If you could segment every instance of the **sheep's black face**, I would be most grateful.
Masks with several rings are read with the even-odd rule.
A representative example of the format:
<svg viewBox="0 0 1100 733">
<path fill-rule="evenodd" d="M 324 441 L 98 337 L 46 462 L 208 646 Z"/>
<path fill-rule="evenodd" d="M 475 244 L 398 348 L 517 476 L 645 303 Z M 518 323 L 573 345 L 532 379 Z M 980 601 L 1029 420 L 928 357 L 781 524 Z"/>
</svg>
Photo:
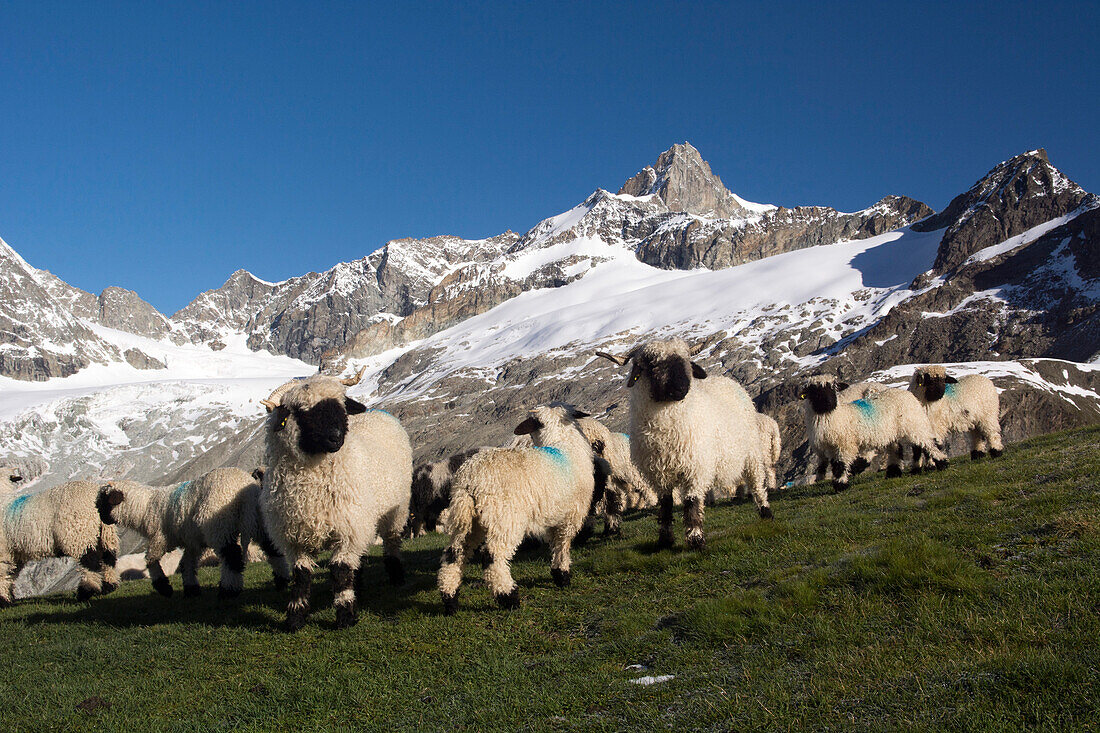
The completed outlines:
<svg viewBox="0 0 1100 733">
<path fill-rule="evenodd" d="M 293 414 L 299 429 L 299 447 L 306 454 L 334 453 L 340 450 L 345 440 L 348 428 L 348 414 L 343 403 L 335 399 L 326 399 L 319 402 L 309 409 L 293 408 Z"/>
<path fill-rule="evenodd" d="M 805 399 L 809 401 L 813 410 L 816 414 L 824 414 L 835 410 L 837 406 L 837 393 L 833 387 L 819 384 L 811 384 L 805 386 L 800 393 L 800 399 Z"/>
<path fill-rule="evenodd" d="M 664 358 L 653 359 L 643 355 L 635 366 L 636 370 L 643 371 L 647 374 L 652 399 L 657 402 L 670 402 L 683 400 L 690 391 L 692 377 L 705 378 L 707 373 L 701 368 L 682 356 L 675 354 Z M 631 384 L 638 378 L 632 375 Z"/>
<path fill-rule="evenodd" d="M 124 496 L 123 492 L 107 484 L 101 487 L 96 499 L 96 506 L 101 522 L 106 525 L 110 525 L 115 524 L 116 520 L 113 515 L 113 511 L 115 507 L 122 503 Z"/>
<path fill-rule="evenodd" d="M 936 376 L 925 374 L 918 375 L 918 385 L 924 387 L 925 402 L 934 402 L 942 399 L 945 394 L 947 385 L 957 383 L 956 379 L 950 376 Z"/>
</svg>

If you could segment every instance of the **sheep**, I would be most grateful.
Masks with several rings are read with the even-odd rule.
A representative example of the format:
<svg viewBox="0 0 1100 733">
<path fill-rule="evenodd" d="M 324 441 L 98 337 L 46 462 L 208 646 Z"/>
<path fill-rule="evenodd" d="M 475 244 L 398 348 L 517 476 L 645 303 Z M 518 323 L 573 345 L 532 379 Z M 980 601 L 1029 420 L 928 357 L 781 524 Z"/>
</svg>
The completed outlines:
<svg viewBox="0 0 1100 733">
<path fill-rule="evenodd" d="M 208 547 L 212 548 L 221 562 L 221 574 L 218 590 L 219 598 L 234 598 L 243 590 L 243 574 L 249 545 L 254 539 L 260 543 L 272 568 L 276 587 L 281 590 L 288 585 L 289 575 L 285 559 L 270 541 L 263 527 L 259 506 L 260 487 L 255 477 L 238 468 L 218 468 L 196 479 L 170 487 L 152 487 L 130 480 L 111 481 L 103 486 L 122 492 L 123 500 L 110 514 L 120 524 L 143 535 L 148 543 L 145 560 L 154 590 L 167 598 L 173 594 L 172 586 L 161 564 L 163 555 L 178 548 L 184 549 L 179 565 L 183 580 L 184 597 L 194 597 L 202 594 L 196 572 Z"/>
<path fill-rule="evenodd" d="M 620 365 L 633 362 L 627 385 L 630 390 L 632 458 L 659 496 L 659 547 L 666 548 L 673 546 L 673 505 L 675 493 L 683 495 L 686 542 L 691 549 L 701 549 L 706 545 L 703 530 L 705 497 L 710 488 L 732 490 L 743 482 L 753 497 L 761 519 L 773 518 L 766 491 L 766 467 L 756 444 L 756 410 L 750 396 L 738 382 L 724 377 L 710 377 L 701 366 L 691 361 L 693 354 L 681 338 L 645 343 L 621 357 L 601 352 L 595 353 Z"/>
<path fill-rule="evenodd" d="M 91 481 L 71 481 L 34 494 L 9 495 L 0 499 L 0 607 L 9 606 L 14 601 L 13 586 L 18 573 L 28 562 L 49 557 L 71 557 L 78 560 L 81 575 L 76 596 L 82 602 L 94 595 L 110 593 L 119 586 L 119 577 L 115 567 L 120 546 L 109 510 L 122 500 L 120 492 L 100 489 L 99 483 Z"/>
<path fill-rule="evenodd" d="M 409 520 L 406 534 L 414 537 L 426 532 L 434 532 L 441 524 L 441 518 L 450 503 L 451 485 L 454 473 L 468 458 L 476 453 L 479 449 L 470 449 L 440 461 L 420 464 L 413 471 Z"/>
<path fill-rule="evenodd" d="M 817 376 L 809 378 L 800 391 L 799 399 L 803 400 L 809 445 L 823 462 L 829 460 L 832 466 L 834 490 L 840 492 L 848 487 L 853 463 L 861 453 L 870 450 L 883 450 L 887 452 L 887 478 L 901 475 L 901 451 L 907 444 L 928 452 L 940 471 L 947 466 L 946 456 L 936 447 L 929 419 L 913 395 L 903 390 L 891 389 L 870 392 L 865 398 L 848 403 L 839 402 L 838 397 L 848 386 L 833 376 Z M 820 463 L 818 480 L 824 478 Z"/>
<path fill-rule="evenodd" d="M 622 511 L 652 505 L 656 498 L 648 483 L 641 475 L 631 459 L 629 437 L 622 433 L 613 433 L 596 419 L 588 417 L 577 420 L 579 428 L 591 445 L 595 453 L 605 459 L 610 469 L 610 473 L 603 502 L 596 509 L 598 514 L 601 510 L 605 517 L 604 535 L 616 535 L 621 533 Z"/>
<path fill-rule="evenodd" d="M 943 446 L 952 432 L 969 432 L 971 446 L 971 460 L 984 458 L 987 446 L 992 457 L 999 457 L 1004 450 L 999 419 L 999 396 L 992 380 L 980 375 L 970 375 L 957 379 L 949 375 L 942 366 L 931 365 L 919 368 L 914 372 L 908 388 L 926 410 L 937 442 Z"/>
<path fill-rule="evenodd" d="M 575 421 L 588 415 L 564 404 L 536 407 L 514 430 L 516 435 L 531 435 L 535 447 L 493 448 L 482 450 L 465 462 L 454 475 L 450 511 L 445 528 L 451 539 L 443 555 L 438 582 L 446 615 L 456 613 L 464 563 L 484 541 L 491 560 L 484 577 L 499 606 L 509 610 L 519 606 L 518 590 L 508 565 L 527 534 L 545 534 L 551 547 L 551 577 L 560 588 L 571 584 L 570 542 L 580 530 L 597 495 L 596 467 L 590 445 Z"/>
<path fill-rule="evenodd" d="M 310 612 L 311 575 L 315 565 L 313 556 L 327 548 L 333 548 L 329 565 L 335 591 L 336 627 L 345 628 L 357 623 L 355 585 L 362 558 L 381 534 L 384 562 L 391 584 L 404 584 L 404 571 L 400 557 L 401 537 L 409 512 L 413 457 L 408 435 L 396 418 L 382 410 L 371 410 L 346 395 L 346 389 L 360 381 L 364 370 L 354 377 L 343 380 L 317 375 L 283 385 L 262 402 L 269 412 L 265 435 L 265 465 L 261 501 L 263 518 L 275 544 L 293 567 L 292 596 L 287 608 L 285 627 L 289 632 L 302 628 Z"/>
<path fill-rule="evenodd" d="M 758 433 L 758 445 L 766 471 L 766 488 L 769 493 L 777 490 L 778 484 L 776 469 L 780 458 L 782 447 L 781 437 L 778 422 L 768 415 L 763 413 L 756 413 L 756 426 Z"/>
<path fill-rule="evenodd" d="M 879 383 L 866 381 L 845 386 L 837 395 L 837 402 L 843 404 L 865 398 L 871 394 L 885 390 L 885 386 Z M 853 475 L 862 473 L 871 467 L 876 456 L 876 451 L 871 448 L 862 452 L 852 464 L 851 471 Z M 825 455 L 817 455 L 813 480 L 818 481 L 823 480 L 826 471 L 831 464 Z M 807 467 L 807 475 L 814 469 L 815 461 L 811 461 Z"/>
</svg>

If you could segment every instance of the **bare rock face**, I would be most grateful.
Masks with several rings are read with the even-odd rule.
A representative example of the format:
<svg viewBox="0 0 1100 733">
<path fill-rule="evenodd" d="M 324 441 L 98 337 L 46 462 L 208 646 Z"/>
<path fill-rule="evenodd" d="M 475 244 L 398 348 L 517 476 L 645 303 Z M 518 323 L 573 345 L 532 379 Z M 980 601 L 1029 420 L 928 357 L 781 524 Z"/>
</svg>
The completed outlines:
<svg viewBox="0 0 1100 733">
<path fill-rule="evenodd" d="M 127 362 L 135 368 L 141 370 L 153 370 L 166 369 L 167 365 L 162 361 L 150 356 L 136 348 L 131 348 L 122 353 Z"/>
<path fill-rule="evenodd" d="M 941 273 L 958 266 L 974 253 L 988 246 L 1001 242 L 1049 220 L 1069 214 L 1080 206 L 1089 194 L 1049 163 L 1046 150 L 1038 149 L 1014 157 L 999 164 L 965 193 L 955 197 L 944 211 L 915 226 L 919 232 L 946 228 L 933 271 Z"/>
<path fill-rule="evenodd" d="M 732 218 L 744 216 L 749 213 L 726 188 L 719 177 L 712 172 L 710 166 L 690 143 L 676 144 L 661 154 L 654 166 L 648 166 L 624 183 L 618 193 L 639 197 L 656 195 L 663 201 L 670 211 L 685 212 L 708 218 Z"/>
<path fill-rule="evenodd" d="M 155 339 L 172 336 L 172 330 L 169 321 L 151 305 L 143 300 L 133 291 L 113 286 L 105 289 L 97 299 L 97 311 L 95 320 L 106 326 Z"/>
</svg>

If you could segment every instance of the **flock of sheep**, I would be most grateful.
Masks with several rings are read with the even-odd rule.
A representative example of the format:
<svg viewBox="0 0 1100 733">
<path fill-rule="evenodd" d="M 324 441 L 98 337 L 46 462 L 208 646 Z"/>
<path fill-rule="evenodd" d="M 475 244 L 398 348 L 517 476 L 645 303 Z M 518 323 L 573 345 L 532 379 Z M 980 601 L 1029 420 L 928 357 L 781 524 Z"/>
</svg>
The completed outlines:
<svg viewBox="0 0 1100 733">
<path fill-rule="evenodd" d="M 658 505 L 659 546 L 673 546 L 673 504 L 682 501 L 686 544 L 693 549 L 704 548 L 704 507 L 709 499 L 742 490 L 753 498 L 761 519 L 772 518 L 768 493 L 775 490 L 780 444 L 776 421 L 757 412 L 746 390 L 733 379 L 706 374 L 683 339 L 649 342 L 622 356 L 596 352 L 620 365 L 629 365 L 631 434 L 614 433 L 583 412 L 563 403 L 537 407 L 514 429 L 516 438 L 509 447 L 472 450 L 413 470 L 411 444 L 399 421 L 385 411 L 368 409 L 345 393 L 363 374 L 345 380 L 318 375 L 284 384 L 268 397 L 264 465 L 250 474 L 235 468 L 218 469 L 173 487 L 154 488 L 131 481 L 72 481 L 35 494 L 15 495 L 20 471 L 0 468 L 9 485 L 0 500 L 0 606 L 12 604 L 14 579 L 26 562 L 50 556 L 75 557 L 81 570 L 77 599 L 110 592 L 118 586 L 116 522 L 147 538 L 146 562 L 154 589 L 167 597 L 173 590 L 159 562 L 167 551 L 182 547 L 181 571 L 185 596 L 200 593 L 196 570 L 203 553 L 212 549 L 221 561 L 220 597 L 239 595 L 250 543 L 262 547 L 278 588 L 291 587 L 285 628 L 301 629 L 310 614 L 311 577 L 318 554 L 328 551 L 338 628 L 355 624 L 359 570 L 369 548 L 379 540 L 390 582 L 405 583 L 400 551 L 403 536 L 442 528 L 451 539 L 442 556 L 437 582 L 446 613 L 456 612 L 464 562 L 482 553 L 486 584 L 501 607 L 515 608 L 520 602 L 509 564 L 525 536 L 538 535 L 550 544 L 552 578 L 559 587 L 570 584 L 570 547 L 602 514 L 606 533 L 617 533 L 623 510 Z M 991 381 L 978 375 L 954 379 L 941 366 L 916 369 L 907 391 L 866 383 L 850 386 L 831 376 L 810 377 L 800 389 L 818 481 L 831 469 L 834 490 L 844 490 L 852 476 L 882 454 L 888 476 L 900 475 L 907 448 L 914 471 L 945 467 L 944 443 L 953 431 L 970 434 L 973 458 L 1001 454 L 998 395 Z"/>
</svg>

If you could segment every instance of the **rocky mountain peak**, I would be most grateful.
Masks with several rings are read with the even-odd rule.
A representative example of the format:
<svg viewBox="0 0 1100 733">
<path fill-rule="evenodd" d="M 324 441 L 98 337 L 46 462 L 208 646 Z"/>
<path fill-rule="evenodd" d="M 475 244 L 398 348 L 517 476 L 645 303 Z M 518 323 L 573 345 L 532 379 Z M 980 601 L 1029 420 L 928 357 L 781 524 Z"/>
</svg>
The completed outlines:
<svg viewBox="0 0 1100 733">
<path fill-rule="evenodd" d="M 954 198 L 945 210 L 914 226 L 919 232 L 946 228 L 934 266 L 936 272 L 941 273 L 959 266 L 980 249 L 996 244 L 1038 225 L 1070 213 L 1079 207 L 1089 194 L 1052 165 L 1045 150 L 1041 148 L 1023 153 L 997 165 L 967 191 Z"/>
<path fill-rule="evenodd" d="M 624 183 L 618 193 L 642 197 L 656 194 L 673 211 L 682 211 L 709 218 L 737 218 L 747 216 L 751 214 L 724 185 L 719 177 L 713 173 L 709 165 L 689 142 L 675 144 L 659 156 L 655 165 L 646 167 Z"/>
</svg>

